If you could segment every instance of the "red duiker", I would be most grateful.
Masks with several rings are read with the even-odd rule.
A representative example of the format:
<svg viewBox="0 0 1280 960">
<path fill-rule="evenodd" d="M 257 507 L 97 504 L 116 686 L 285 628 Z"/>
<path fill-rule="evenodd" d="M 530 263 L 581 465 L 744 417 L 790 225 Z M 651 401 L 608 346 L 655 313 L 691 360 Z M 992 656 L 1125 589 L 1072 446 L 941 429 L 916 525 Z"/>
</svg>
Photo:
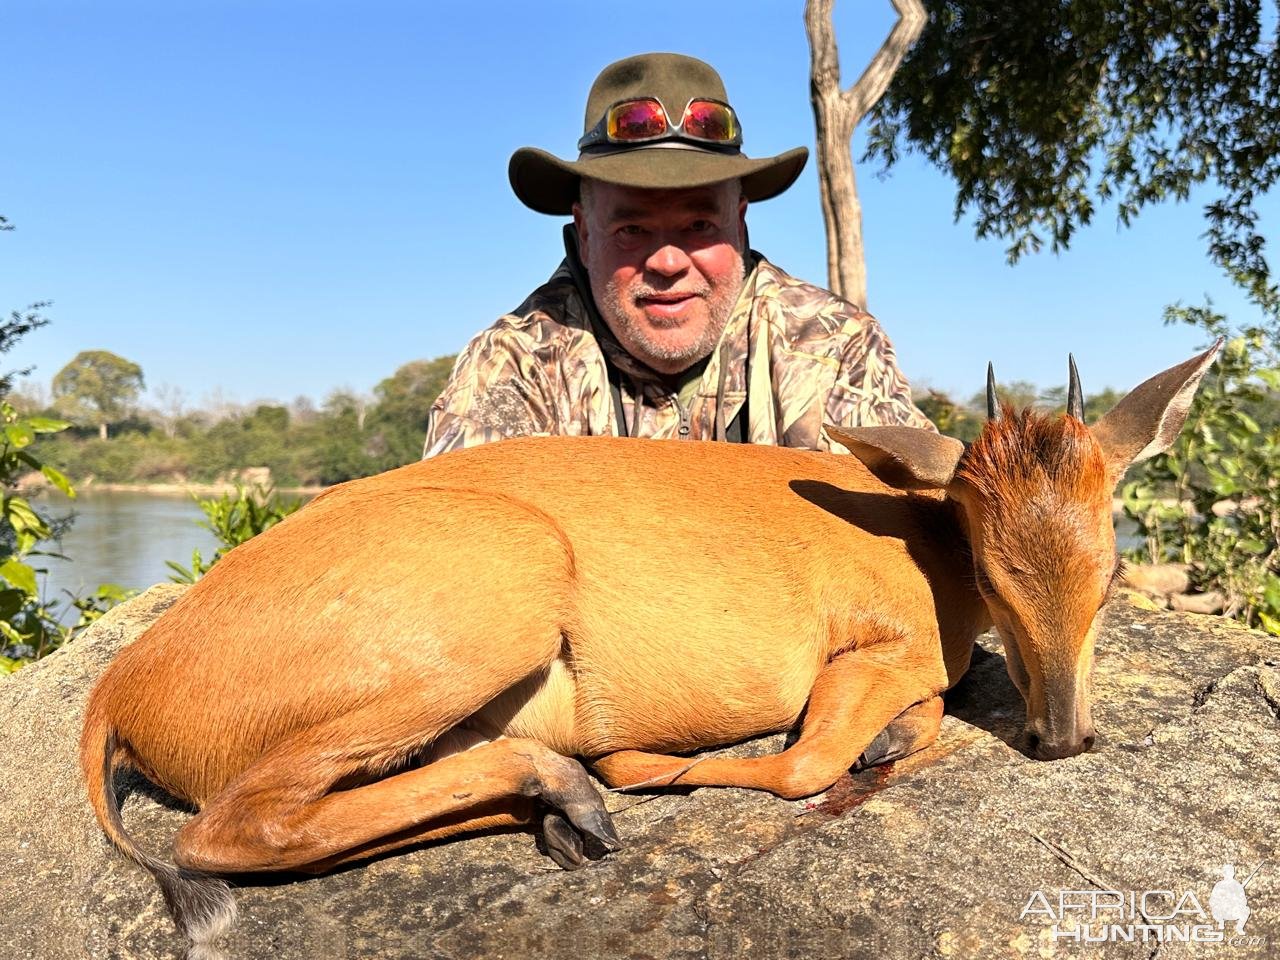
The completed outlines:
<svg viewBox="0 0 1280 960">
<path fill-rule="evenodd" d="M 1004 640 L 1010 673 L 1027 702 L 1029 752 L 1045 760 L 1079 753 L 1092 743 L 1089 684 L 1096 617 L 1116 568 L 1110 497 L 1126 466 L 1171 444 L 1216 347 L 1138 386 L 1090 430 L 1073 368 L 1069 415 L 1053 418 L 997 409 L 972 447 L 931 432 L 898 427 L 828 428 L 854 457 L 759 446 L 590 438 L 529 438 L 476 447 L 333 488 L 280 524 L 228 554 L 110 666 L 90 696 L 80 750 L 91 802 L 111 842 L 156 876 L 197 957 L 233 916 L 234 903 L 218 874 L 289 869 L 316 872 L 404 845 L 540 817 L 549 854 L 566 868 L 584 863 L 584 838 L 614 850 L 619 838 L 578 756 L 611 785 L 737 785 L 795 798 L 823 791 L 852 765 L 883 762 L 919 749 L 937 736 L 944 691 L 965 674 L 975 638 L 994 622 Z M 173 866 L 137 848 L 124 830 L 111 779 L 126 764 L 201 810 L 176 836 Z M 804 717 L 796 744 L 774 756 L 695 760 L 669 755 L 791 727 Z"/>
</svg>

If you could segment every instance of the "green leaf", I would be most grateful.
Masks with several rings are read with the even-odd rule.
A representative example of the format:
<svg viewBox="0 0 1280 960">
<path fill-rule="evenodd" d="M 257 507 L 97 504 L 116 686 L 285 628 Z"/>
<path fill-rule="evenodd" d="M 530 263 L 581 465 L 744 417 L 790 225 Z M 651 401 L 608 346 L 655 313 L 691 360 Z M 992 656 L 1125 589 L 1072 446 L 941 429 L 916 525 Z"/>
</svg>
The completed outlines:
<svg viewBox="0 0 1280 960">
<path fill-rule="evenodd" d="M 34 441 L 36 433 L 23 422 L 18 422 L 5 425 L 4 432 L 7 442 L 16 449 L 22 449 Z"/>
<path fill-rule="evenodd" d="M 1212 486 L 1215 492 L 1221 496 L 1228 496 L 1237 492 L 1240 488 L 1239 484 L 1233 479 L 1229 477 L 1220 477 L 1214 479 Z"/>
<path fill-rule="evenodd" d="M 71 422 L 41 417 L 32 417 L 25 420 L 26 425 L 35 433 L 53 433 L 60 432 L 67 429 L 71 426 Z"/>
<path fill-rule="evenodd" d="M 40 469 L 43 475 L 58 489 L 70 498 L 76 498 L 76 493 L 67 477 L 56 469 L 51 466 L 45 465 L 41 465 Z"/>
<path fill-rule="evenodd" d="M 1257 422 L 1253 418 L 1243 411 L 1237 410 L 1236 417 L 1250 434 L 1256 434 L 1260 432 L 1260 428 Z"/>
<path fill-rule="evenodd" d="M 20 497 L 6 497 L 3 501 L 3 515 L 13 528 L 18 538 L 20 551 L 25 553 L 39 539 L 47 538 L 52 534 L 44 521 L 34 511 L 26 500 Z"/>
<path fill-rule="evenodd" d="M 1272 575 L 1267 577 L 1266 585 L 1263 592 L 1264 600 L 1267 606 L 1276 611 L 1277 615 L 1280 615 L 1280 577 Z"/>
<path fill-rule="evenodd" d="M 8 622 L 12 620 L 29 600 L 29 595 L 22 590 L 10 588 L 0 589 L 0 621 Z"/>
<path fill-rule="evenodd" d="M 35 571 L 31 567 L 15 558 L 9 558 L 0 564 L 0 576 L 10 584 L 32 597 L 36 596 L 38 590 Z"/>
<path fill-rule="evenodd" d="M 100 599 L 117 603 L 136 595 L 138 591 L 132 588 L 127 588 L 115 583 L 101 583 L 98 587 L 93 596 Z"/>
<path fill-rule="evenodd" d="M 196 579 L 191 570 L 172 560 L 166 560 L 166 565 L 172 572 L 170 578 L 171 582 L 187 584 L 193 584 Z"/>
</svg>

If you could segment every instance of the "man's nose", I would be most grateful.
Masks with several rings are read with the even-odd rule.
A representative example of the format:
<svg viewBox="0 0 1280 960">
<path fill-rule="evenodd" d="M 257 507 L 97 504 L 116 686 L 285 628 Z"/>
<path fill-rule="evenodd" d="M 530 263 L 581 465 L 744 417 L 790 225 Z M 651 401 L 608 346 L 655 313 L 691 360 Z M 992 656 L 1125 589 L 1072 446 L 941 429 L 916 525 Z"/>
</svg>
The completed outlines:
<svg viewBox="0 0 1280 960">
<path fill-rule="evenodd" d="M 645 267 L 650 272 L 669 277 L 677 275 L 687 270 L 691 263 L 690 259 L 683 249 L 673 243 L 666 243 L 652 252 L 646 261 Z"/>
</svg>

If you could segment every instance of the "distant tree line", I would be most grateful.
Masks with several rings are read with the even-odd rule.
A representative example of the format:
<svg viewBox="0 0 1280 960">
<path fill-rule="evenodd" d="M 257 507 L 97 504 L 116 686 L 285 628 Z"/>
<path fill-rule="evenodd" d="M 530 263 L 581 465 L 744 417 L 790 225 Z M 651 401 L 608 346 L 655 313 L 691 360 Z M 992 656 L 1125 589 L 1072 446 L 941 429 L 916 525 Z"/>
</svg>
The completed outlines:
<svg viewBox="0 0 1280 960">
<path fill-rule="evenodd" d="M 454 356 L 407 362 L 375 387 L 370 397 L 336 389 L 318 406 L 304 396 L 290 403 L 264 402 L 242 407 L 214 400 L 204 409 L 188 407 L 181 389 L 161 386 L 151 407 L 138 403 L 144 375 L 138 365 L 104 350 L 84 351 L 54 377 L 51 399 L 29 383 L 16 387 L 10 399 L 24 414 L 57 416 L 71 422 L 73 427 L 47 439 L 42 448 L 45 459 L 75 481 L 134 483 L 186 481 L 209 482 L 254 467 L 269 467 L 273 483 L 282 486 L 328 485 L 390 469 L 420 459 L 430 408 L 451 373 Z"/>
<path fill-rule="evenodd" d="M 18 388 L 12 399 L 23 412 L 57 414 L 76 425 L 44 443 L 45 458 L 75 480 L 138 483 L 183 481 L 209 482 L 248 468 L 268 467 L 272 482 L 281 486 L 323 486 L 365 476 L 412 462 L 420 457 L 430 407 L 447 382 L 455 356 L 408 362 L 375 387 L 371 397 L 336 389 L 317 408 L 307 396 L 286 404 L 267 402 L 242 407 L 214 401 L 205 409 L 187 409 L 181 390 L 170 387 L 157 389 L 153 406 L 138 406 L 143 371 L 135 364 L 102 350 L 84 351 L 55 376 L 52 403 Z M 943 432 L 969 442 L 977 436 L 985 416 L 985 392 L 959 402 L 943 391 L 929 389 L 917 394 L 916 403 Z M 1000 398 L 1020 409 L 1029 406 L 1065 410 L 1065 385 L 1042 390 L 1027 381 L 1011 381 L 998 387 Z M 1091 423 L 1119 399 L 1119 393 L 1109 388 L 1086 399 L 1086 412 Z"/>
<path fill-rule="evenodd" d="M 969 442 L 976 439 L 986 418 L 986 396 L 985 389 L 974 394 L 966 400 L 957 401 L 944 391 L 925 389 L 914 397 L 915 403 L 944 434 Z M 999 384 L 997 388 L 998 399 L 1020 410 L 1029 407 L 1061 413 L 1066 411 L 1066 385 L 1060 385 L 1042 390 L 1031 382 L 1017 380 Z M 1123 395 L 1109 387 L 1098 393 L 1087 396 L 1085 401 L 1086 421 L 1092 423 L 1115 404 Z"/>
</svg>

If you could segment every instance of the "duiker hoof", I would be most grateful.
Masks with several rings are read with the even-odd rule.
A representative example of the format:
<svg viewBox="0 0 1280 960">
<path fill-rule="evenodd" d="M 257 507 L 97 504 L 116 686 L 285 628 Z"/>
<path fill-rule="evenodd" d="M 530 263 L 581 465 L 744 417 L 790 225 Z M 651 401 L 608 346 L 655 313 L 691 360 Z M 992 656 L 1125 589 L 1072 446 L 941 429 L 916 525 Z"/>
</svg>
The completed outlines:
<svg viewBox="0 0 1280 960">
<path fill-rule="evenodd" d="M 621 845 L 607 813 L 601 809 L 598 816 L 594 813 L 572 823 L 561 813 L 554 811 L 548 812 L 543 819 L 543 839 L 546 854 L 558 865 L 566 870 L 576 870 L 586 865 L 591 860 L 599 859 L 609 853 L 620 849 Z"/>
</svg>

